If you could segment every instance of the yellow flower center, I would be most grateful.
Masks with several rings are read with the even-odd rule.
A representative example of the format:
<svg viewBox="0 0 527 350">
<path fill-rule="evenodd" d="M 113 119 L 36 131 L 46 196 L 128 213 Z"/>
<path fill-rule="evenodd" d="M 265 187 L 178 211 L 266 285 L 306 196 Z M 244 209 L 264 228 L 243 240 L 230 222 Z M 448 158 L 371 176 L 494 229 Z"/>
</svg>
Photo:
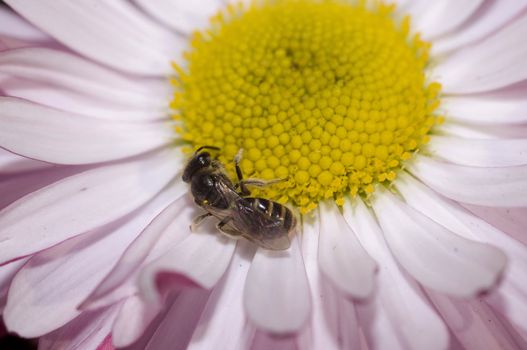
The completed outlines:
<svg viewBox="0 0 527 350">
<path fill-rule="evenodd" d="M 439 84 L 426 82 L 425 69 L 428 62 L 429 44 L 409 34 L 409 18 L 397 21 L 394 15 L 395 6 L 363 1 L 353 5 L 345 1 L 286 0 L 280 1 L 269 0 L 248 6 L 232 6 L 212 19 L 208 31 L 194 33 L 184 67 L 175 66 L 177 75 L 173 82 L 176 90 L 171 106 L 175 111 L 174 119 L 183 121 L 177 130 L 191 146 L 212 145 L 221 147 L 219 157 L 232 173 L 234 156 L 241 147 L 244 151 L 241 166 L 246 177 L 285 180 L 259 191 L 258 195 L 281 202 L 291 202 L 305 213 L 315 208 L 320 200 L 332 197 L 341 205 L 346 194 L 368 196 L 373 192 L 375 183 L 386 184 L 394 180 L 403 163 L 428 140 L 430 129 L 441 119 L 433 114 L 438 105 Z"/>
</svg>

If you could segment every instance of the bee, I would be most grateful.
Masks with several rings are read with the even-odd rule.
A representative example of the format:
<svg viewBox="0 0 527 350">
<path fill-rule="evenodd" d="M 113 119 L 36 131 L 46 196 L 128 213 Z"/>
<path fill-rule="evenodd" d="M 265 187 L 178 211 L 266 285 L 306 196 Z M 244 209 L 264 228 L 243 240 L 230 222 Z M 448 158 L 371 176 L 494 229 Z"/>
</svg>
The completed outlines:
<svg viewBox="0 0 527 350">
<path fill-rule="evenodd" d="M 232 238 L 245 238 L 264 248 L 272 250 L 284 250 L 289 248 L 291 244 L 289 234 L 294 230 L 297 221 L 291 210 L 282 204 L 263 198 L 250 197 L 250 192 L 247 187 L 249 185 L 262 187 L 282 180 L 275 180 L 267 181 L 256 179 L 244 179 L 239 165 L 241 158 L 242 150 L 239 151 L 234 160 L 238 181 L 235 185 L 228 176 L 222 163 L 211 155 L 207 150 L 219 151 L 219 147 L 209 146 L 201 146 L 192 156 L 185 167 L 182 178 L 186 183 L 190 183 L 191 190 L 195 203 L 207 212 L 195 218 L 191 226 L 192 231 L 206 218 L 213 216 L 220 220 L 216 226 L 219 231 Z"/>
</svg>

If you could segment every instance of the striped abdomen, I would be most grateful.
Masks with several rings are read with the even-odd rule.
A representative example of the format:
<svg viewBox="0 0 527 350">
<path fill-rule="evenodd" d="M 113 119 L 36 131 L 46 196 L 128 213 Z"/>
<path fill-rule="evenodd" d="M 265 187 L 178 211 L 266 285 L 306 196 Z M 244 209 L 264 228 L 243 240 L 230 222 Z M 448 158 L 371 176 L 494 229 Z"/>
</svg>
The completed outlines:
<svg viewBox="0 0 527 350">
<path fill-rule="evenodd" d="M 279 203 L 275 202 L 262 198 L 244 198 L 246 205 L 250 206 L 253 210 L 255 214 L 258 213 L 262 217 L 263 221 L 267 221 L 267 225 L 262 222 L 265 226 L 270 225 L 276 227 L 280 226 L 283 230 L 288 231 L 292 229 L 296 224 L 294 216 L 290 209 L 283 205 Z"/>
</svg>

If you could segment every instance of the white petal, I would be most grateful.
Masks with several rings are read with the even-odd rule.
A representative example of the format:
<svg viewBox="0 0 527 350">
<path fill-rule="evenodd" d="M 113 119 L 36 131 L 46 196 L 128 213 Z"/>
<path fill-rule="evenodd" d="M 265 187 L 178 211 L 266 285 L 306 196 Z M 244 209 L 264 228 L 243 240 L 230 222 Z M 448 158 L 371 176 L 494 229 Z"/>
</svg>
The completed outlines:
<svg viewBox="0 0 527 350">
<path fill-rule="evenodd" d="M 427 293 L 450 328 L 464 349 L 513 350 L 518 350 L 519 348 L 493 312 L 482 300 L 478 300 L 464 301 L 452 299 L 438 293 L 429 292 Z"/>
<path fill-rule="evenodd" d="M 167 151 L 142 159 L 127 163 L 96 168 L 62 180 L 24 197 L 0 212 L 0 239 L 1 243 L 0 261 L 4 262 L 39 251 L 72 237 L 104 225 L 138 208 L 159 192 L 174 176 L 181 167 L 181 159 L 180 150 Z"/>
<path fill-rule="evenodd" d="M 506 256 L 499 250 L 491 246 L 466 239 L 457 235 L 403 203 L 388 191 L 380 190 L 373 202 L 373 206 L 382 228 L 387 242 L 391 250 L 398 261 L 414 278 L 427 287 L 445 293 L 461 297 L 470 297 L 489 289 L 496 284 L 506 264 Z"/>
<path fill-rule="evenodd" d="M 7 75 L 33 81 L 40 81 L 47 84 L 57 85 L 65 89 L 71 89 L 100 99 L 138 108 L 143 107 L 159 107 L 166 104 L 167 98 L 171 98 L 171 87 L 163 80 L 126 76 L 70 53 L 41 47 L 34 47 L 5 51 L 0 53 L 0 72 Z"/>
<path fill-rule="evenodd" d="M 512 18 L 516 17 L 527 5 L 527 1 L 523 0 L 502 0 L 498 1 L 486 1 L 471 20 L 465 25 L 457 31 L 453 32 L 452 35 L 442 38 L 435 41 L 431 51 L 434 56 L 450 52 L 485 37 L 496 30 L 510 22 Z"/>
<path fill-rule="evenodd" d="M 24 101 L 16 98 L 0 97 L 0 146 L 23 156 L 52 163 L 65 164 L 86 164 L 119 159 L 143 153 L 160 147 L 170 142 L 174 136 L 170 126 L 165 123 L 132 123 L 104 121 L 64 112 Z"/>
<path fill-rule="evenodd" d="M 224 349 L 236 349 L 241 350 L 245 349 L 249 338 L 253 332 L 246 330 L 246 316 L 243 307 L 243 290 L 248 270 L 249 270 L 251 254 L 255 251 L 253 245 L 243 241 L 239 241 L 232 261 L 224 279 L 214 288 L 204 309 L 196 328 L 188 345 L 187 350 L 206 350 L 215 349 L 220 343 Z"/>
<path fill-rule="evenodd" d="M 363 299 L 367 298 L 373 290 L 376 265 L 375 261 L 369 256 L 361 245 L 354 232 L 347 224 L 334 203 L 329 202 L 321 203 L 321 212 L 320 216 L 321 226 L 319 244 L 319 262 L 321 270 L 330 278 L 332 282 L 346 293 L 356 298 Z"/>
<path fill-rule="evenodd" d="M 379 265 L 378 284 L 377 293 L 371 303 L 357 305 L 363 330 L 368 342 L 369 347 L 373 349 L 412 350 L 428 349 L 433 350 L 443 350 L 448 348 L 449 342 L 449 334 L 441 319 L 430 305 L 415 281 L 407 278 L 406 274 L 401 270 L 387 247 L 381 231 L 371 213 L 361 199 L 356 199 L 354 203 L 347 201 L 343 209 L 343 214 L 347 222 L 357 234 L 362 244 Z"/>
<path fill-rule="evenodd" d="M 191 336 L 195 328 L 204 309 L 211 291 L 198 289 L 190 289 L 180 292 L 176 299 L 161 322 L 157 326 L 148 344 L 140 350 L 186 349 Z"/>
<path fill-rule="evenodd" d="M 441 107 L 444 108 L 449 119 L 465 122 L 484 124 L 519 124 L 527 122 L 527 101 L 524 97 L 516 98 L 507 98 L 507 96 L 489 96 L 481 95 L 479 96 L 456 96 L 446 97 L 441 100 Z"/>
<path fill-rule="evenodd" d="M 202 0 L 196 1 L 174 0 L 134 0 L 137 4 L 162 22 L 187 35 L 190 35 L 192 31 L 202 28 L 208 23 L 208 18 L 217 12 L 223 5 L 222 0 Z"/>
<path fill-rule="evenodd" d="M 322 237 L 319 226 L 319 219 L 320 215 L 316 213 L 313 218 L 304 218 L 302 240 L 301 244 L 304 261 L 313 300 L 313 312 L 310 323 L 300 333 L 298 342 L 301 349 L 356 349 L 360 348 L 359 326 L 356 317 L 354 304 L 343 295 L 336 290 L 332 283 L 321 274 L 318 261 L 319 253 L 319 237 Z"/>
<path fill-rule="evenodd" d="M 5 310 L 4 317 L 7 327 L 26 337 L 34 337 L 43 335 L 65 324 L 80 314 L 77 306 L 88 295 L 110 270 L 117 261 L 124 250 L 147 223 L 151 221 L 169 202 L 174 191 L 167 190 L 150 203 L 130 220 L 121 224 L 110 225 L 94 232 L 73 238 L 34 256 L 16 275 L 9 290 L 8 303 Z"/>
<path fill-rule="evenodd" d="M 170 61 L 178 58 L 185 45 L 183 39 L 163 29 L 143 15 L 129 3 L 122 1 L 101 2 L 92 0 L 81 0 L 72 2 L 67 0 L 44 0 L 35 2 L 30 0 L 9 0 L 5 1 L 24 17 L 69 47 L 88 57 L 117 69 L 139 74 L 158 75 L 165 75 L 171 72 Z"/>
<path fill-rule="evenodd" d="M 3 91 L 8 95 L 23 98 L 46 105 L 81 114 L 93 115 L 99 118 L 129 120 L 151 120 L 162 115 L 168 115 L 168 102 L 171 97 L 171 88 L 165 80 L 140 78 L 130 78 L 69 53 L 46 48 L 22 48 L 24 49 L 8 50 L 0 53 L 0 81 Z"/>
<path fill-rule="evenodd" d="M 527 141 L 524 139 L 499 139 L 493 140 L 473 139 L 445 136 L 433 136 L 425 149 L 432 155 L 456 164 L 479 167 L 507 167 L 527 164 Z"/>
<path fill-rule="evenodd" d="M 458 123 L 450 121 L 446 121 L 439 129 L 438 127 L 438 133 L 444 135 L 458 137 L 474 139 L 495 139 L 500 138 L 485 126 L 485 127 L 476 126 L 462 123 Z"/>
<path fill-rule="evenodd" d="M 259 248 L 256 253 L 248 273 L 244 294 L 244 304 L 248 317 L 260 329 L 275 333 L 291 333 L 300 330 L 306 323 L 311 312 L 311 296 L 297 235 L 292 240 L 291 248 L 286 251 L 271 251 Z"/>
<path fill-rule="evenodd" d="M 170 113 L 168 110 L 167 98 L 163 98 L 161 94 L 157 96 L 160 102 L 164 102 L 162 107 L 145 107 L 123 106 L 114 102 L 110 102 L 88 95 L 84 92 L 78 92 L 72 89 L 62 88 L 39 81 L 31 81 L 16 77 L 6 76 L 4 78 L 0 77 L 0 85 L 4 86 L 5 95 L 11 97 L 15 97 L 37 103 L 41 105 L 78 115 L 105 120 L 117 121 L 140 122 L 167 120 Z"/>
<path fill-rule="evenodd" d="M 188 187 L 181 180 L 178 185 L 178 191 L 171 196 L 176 200 L 159 214 L 127 248 L 113 269 L 82 304 L 80 308 L 98 308 L 137 293 L 137 278 L 143 266 L 160 257 L 173 247 L 178 244 L 190 234 L 189 224 L 195 215 L 194 204 L 187 196 L 181 197 Z"/>
<path fill-rule="evenodd" d="M 412 17 L 412 20 L 415 20 L 415 26 L 418 31 L 423 33 L 424 39 L 429 40 L 449 32 L 455 29 L 465 22 L 481 5 L 485 1 L 481 0 L 466 0 L 461 2 L 456 0 L 444 0 L 435 2 L 423 1 L 426 5 L 426 9 L 421 16 Z"/>
<path fill-rule="evenodd" d="M 470 213 L 458 204 L 441 197 L 422 184 L 414 180 L 410 176 L 401 174 L 397 182 L 397 188 L 409 204 L 437 222 L 454 232 L 465 237 L 494 245 L 506 252 L 509 262 L 508 267 L 499 286 L 488 298 L 490 302 L 499 312 L 503 313 L 514 322 L 525 329 L 525 314 L 527 314 L 527 287 L 524 282 L 527 278 L 527 250 L 525 246 Z"/>
<path fill-rule="evenodd" d="M 157 315 L 161 309 L 161 305 L 150 304 L 146 302 L 138 296 L 131 296 L 125 300 L 119 311 L 112 328 L 112 342 L 114 346 L 119 348 L 128 346 L 140 338 L 140 337 L 148 326 Z"/>
<path fill-rule="evenodd" d="M 410 172 L 432 188 L 447 197 L 459 201 L 479 205 L 485 205 L 499 207 L 518 207 L 527 206 L 527 166 L 500 168 L 475 168 L 445 163 L 421 156 L 417 156 L 408 166 Z"/>
<path fill-rule="evenodd" d="M 189 235 L 180 243 L 168 251 L 162 256 L 145 267 L 139 277 L 139 283 L 140 291 L 149 302 L 156 302 L 162 294 L 172 287 L 181 287 L 180 282 L 191 282 L 204 289 L 211 289 L 218 281 L 225 272 L 231 260 L 235 245 L 235 241 L 221 235 L 214 229 L 209 228 L 207 232 L 196 232 Z M 183 229 L 190 230 L 188 226 L 184 223 Z"/>
<path fill-rule="evenodd" d="M 63 350 L 94 349 L 99 349 L 98 346 L 103 342 L 110 332 L 112 324 L 115 318 L 118 307 L 116 306 L 110 308 L 99 310 L 95 312 L 84 313 L 64 326 L 51 333 L 39 338 L 39 350 L 52 350 L 59 349 Z"/>
<path fill-rule="evenodd" d="M 444 93 L 452 94 L 485 92 L 502 88 L 527 79 L 527 67 L 524 63 L 527 59 L 527 51 L 523 39 L 527 34 L 527 16 L 518 20 L 504 29 L 473 47 L 448 58 L 434 69 L 434 74 L 442 84 Z"/>
</svg>

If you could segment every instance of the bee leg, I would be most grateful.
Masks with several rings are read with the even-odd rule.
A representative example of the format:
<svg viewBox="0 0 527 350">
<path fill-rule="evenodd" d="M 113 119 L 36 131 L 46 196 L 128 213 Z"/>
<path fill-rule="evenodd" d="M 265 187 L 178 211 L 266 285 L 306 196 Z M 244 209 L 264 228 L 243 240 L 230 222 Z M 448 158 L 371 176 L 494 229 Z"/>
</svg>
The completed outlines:
<svg viewBox="0 0 527 350">
<path fill-rule="evenodd" d="M 232 218 L 233 217 L 227 217 L 222 220 L 216 225 L 217 229 L 227 236 L 233 238 L 237 238 L 241 237 L 242 233 L 229 226 L 227 226 L 230 220 L 231 222 Z"/>
<path fill-rule="evenodd" d="M 249 185 L 253 186 L 262 187 L 268 186 L 273 184 L 282 182 L 288 180 L 285 178 L 281 178 L 269 180 L 255 179 L 250 178 L 252 179 L 249 179 L 241 180 L 240 183 L 243 183 L 244 186 Z"/>
<path fill-rule="evenodd" d="M 202 221 L 208 217 L 212 216 L 212 214 L 210 213 L 205 213 L 194 218 L 190 226 L 190 230 L 193 232 L 195 232 L 196 228 L 200 225 Z"/>
<path fill-rule="evenodd" d="M 240 195 L 245 196 L 249 196 L 250 192 L 245 185 L 245 183 L 243 179 L 243 175 L 239 164 L 241 160 L 243 152 L 243 149 L 241 148 L 236 155 L 234 159 L 236 173 L 239 182 L 235 186 L 236 190 L 239 186 L 240 190 Z"/>
</svg>

